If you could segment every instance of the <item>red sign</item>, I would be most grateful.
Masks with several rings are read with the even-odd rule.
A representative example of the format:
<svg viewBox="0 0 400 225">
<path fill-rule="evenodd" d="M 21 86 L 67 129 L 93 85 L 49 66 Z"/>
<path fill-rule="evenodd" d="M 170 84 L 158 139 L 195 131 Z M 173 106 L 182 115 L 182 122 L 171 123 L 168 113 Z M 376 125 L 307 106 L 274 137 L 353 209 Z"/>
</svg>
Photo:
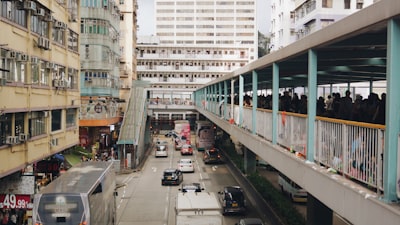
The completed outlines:
<svg viewBox="0 0 400 225">
<path fill-rule="evenodd" d="M 0 194 L 0 208 L 11 209 L 32 209 L 33 207 L 33 203 L 32 205 L 30 195 L 24 195 L 6 194 Z"/>
</svg>

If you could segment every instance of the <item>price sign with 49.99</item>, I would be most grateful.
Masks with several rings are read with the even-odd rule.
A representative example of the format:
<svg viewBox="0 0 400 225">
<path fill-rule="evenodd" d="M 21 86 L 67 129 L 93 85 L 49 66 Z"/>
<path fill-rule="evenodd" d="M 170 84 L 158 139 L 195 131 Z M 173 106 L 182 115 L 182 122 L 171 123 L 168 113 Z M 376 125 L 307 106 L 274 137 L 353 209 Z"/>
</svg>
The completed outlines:
<svg viewBox="0 0 400 225">
<path fill-rule="evenodd" d="M 30 195 L 25 195 L 7 194 L 0 194 L 0 208 L 15 209 L 32 209 L 32 204 L 30 201 Z"/>
</svg>

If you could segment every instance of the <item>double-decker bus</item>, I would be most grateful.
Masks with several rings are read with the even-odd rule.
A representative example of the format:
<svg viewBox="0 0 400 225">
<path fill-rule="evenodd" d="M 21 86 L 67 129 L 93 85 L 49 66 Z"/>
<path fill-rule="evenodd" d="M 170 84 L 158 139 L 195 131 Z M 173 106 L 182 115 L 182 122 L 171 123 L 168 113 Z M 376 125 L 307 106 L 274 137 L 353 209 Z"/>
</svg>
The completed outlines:
<svg viewBox="0 0 400 225">
<path fill-rule="evenodd" d="M 212 123 L 208 121 L 196 121 L 196 141 L 195 139 L 197 151 L 198 150 L 200 151 L 214 147 L 215 141 L 215 136 L 214 127 Z"/>
<path fill-rule="evenodd" d="M 115 174 L 112 163 L 100 161 L 91 161 L 89 162 L 83 162 L 73 167 L 56 179 L 34 196 L 33 209 L 33 213 L 32 217 L 34 225 L 96 225 L 100 224 L 109 225 L 116 225 L 116 187 Z"/>
</svg>

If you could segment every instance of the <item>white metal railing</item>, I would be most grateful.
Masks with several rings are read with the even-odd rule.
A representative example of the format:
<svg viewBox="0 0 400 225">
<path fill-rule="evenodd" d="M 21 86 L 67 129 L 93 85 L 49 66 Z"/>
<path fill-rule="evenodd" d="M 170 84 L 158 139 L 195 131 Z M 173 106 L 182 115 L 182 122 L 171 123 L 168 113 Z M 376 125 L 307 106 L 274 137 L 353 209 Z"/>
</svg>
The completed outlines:
<svg viewBox="0 0 400 225">
<path fill-rule="evenodd" d="M 385 126 L 380 125 L 333 119 L 331 118 L 317 117 L 315 123 L 314 161 L 320 164 L 333 169 L 343 176 L 363 184 L 379 192 L 383 190 L 383 180 L 382 176 L 384 140 Z M 279 112 L 277 128 L 278 132 L 278 144 L 305 158 L 307 153 L 307 115 L 285 112 Z M 272 140 L 272 110 L 257 109 L 257 121 L 263 121 L 262 123 L 257 122 L 256 129 L 256 134 L 270 141 Z M 228 117 L 224 119 L 234 119 L 230 122 L 251 132 L 252 130 L 252 108 L 243 107 L 243 123 L 239 125 L 239 105 L 233 105 L 233 112 L 230 104 L 227 105 Z M 208 111 L 212 111 L 217 103 L 213 102 L 207 102 L 205 107 Z"/>
</svg>

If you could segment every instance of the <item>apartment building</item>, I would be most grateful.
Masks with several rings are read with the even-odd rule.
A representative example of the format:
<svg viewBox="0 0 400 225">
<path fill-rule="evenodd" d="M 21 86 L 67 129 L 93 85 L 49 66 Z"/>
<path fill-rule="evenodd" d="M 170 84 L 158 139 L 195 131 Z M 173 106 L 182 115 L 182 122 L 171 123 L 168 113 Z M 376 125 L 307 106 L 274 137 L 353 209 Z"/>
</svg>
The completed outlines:
<svg viewBox="0 0 400 225">
<path fill-rule="evenodd" d="M 104 151 L 109 151 L 116 139 L 116 131 L 121 120 L 122 111 L 119 105 L 121 101 L 120 96 L 121 79 L 120 78 L 120 61 L 121 57 L 120 46 L 120 21 L 122 14 L 124 17 L 127 15 L 120 12 L 119 5 L 121 3 L 113 0 L 97 1 L 82 0 L 80 4 L 81 16 L 80 53 L 81 67 L 80 74 L 81 84 L 80 88 L 81 94 L 81 102 L 79 128 L 79 137 L 80 145 L 100 153 Z M 123 56 L 127 59 L 130 56 Z M 127 64 L 126 67 L 132 67 Z"/>
<path fill-rule="evenodd" d="M 271 0 L 271 4 L 270 49 L 271 51 L 275 51 L 296 41 L 349 15 L 376 2 L 378 0 L 343 0 L 339 1 L 333 0 Z"/>
<path fill-rule="evenodd" d="M 32 171 L 56 175 L 59 170 L 59 164 L 49 164 L 45 167 L 39 167 L 43 161 L 51 162 L 54 156 L 63 157 L 58 154 L 78 144 L 79 109 L 80 105 L 79 72 L 80 68 L 79 51 L 79 33 L 80 25 L 78 21 L 80 11 L 76 0 L 61 1 L 63 0 L 52 1 L 48 0 L 34 1 L 24 0 L 26 1 L 0 1 L 0 8 L 0 140 L 0 195 L 1 199 L 13 198 L 17 204 L 3 205 L 2 209 L 16 207 L 22 210 L 29 209 L 30 204 L 18 205 L 22 202 L 30 203 L 30 195 L 35 192 L 35 178 Z"/>
</svg>

